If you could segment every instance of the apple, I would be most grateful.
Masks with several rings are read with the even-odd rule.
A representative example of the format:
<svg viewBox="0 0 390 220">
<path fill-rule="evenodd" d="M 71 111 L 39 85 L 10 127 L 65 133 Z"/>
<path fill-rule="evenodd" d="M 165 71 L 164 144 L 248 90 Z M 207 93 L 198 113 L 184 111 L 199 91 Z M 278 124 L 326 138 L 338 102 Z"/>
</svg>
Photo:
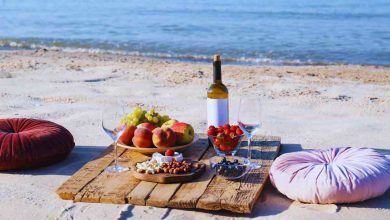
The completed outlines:
<svg viewBox="0 0 390 220">
<path fill-rule="evenodd" d="M 134 136 L 132 140 L 133 144 L 137 147 L 142 148 L 149 148 L 153 146 L 152 139 L 152 131 L 151 131 L 148 129 L 140 127 L 141 128 L 136 128 L 136 130 L 134 132 Z"/>
<path fill-rule="evenodd" d="M 175 122 L 171 127 L 171 128 L 176 134 L 176 144 L 179 145 L 184 145 L 189 143 L 193 141 L 195 135 L 193 127 L 189 124 L 182 122 Z"/>
<path fill-rule="evenodd" d="M 166 148 L 174 146 L 176 142 L 176 135 L 174 131 L 170 128 L 157 128 L 153 130 L 152 140 L 154 145 L 159 148 Z"/>
<path fill-rule="evenodd" d="M 142 123 L 137 126 L 137 128 L 145 128 L 151 131 L 153 131 L 156 127 L 156 126 L 150 123 L 146 122 L 147 123 Z"/>
<path fill-rule="evenodd" d="M 170 128 L 173 124 L 177 123 L 178 121 L 174 119 L 171 119 L 163 123 L 161 127 L 166 127 Z"/>
<path fill-rule="evenodd" d="M 129 126 L 128 126 L 120 137 L 119 139 L 120 143 L 127 145 L 132 145 L 132 138 L 134 137 L 134 133 L 136 129 L 136 126 L 132 125 L 131 125 Z"/>
</svg>

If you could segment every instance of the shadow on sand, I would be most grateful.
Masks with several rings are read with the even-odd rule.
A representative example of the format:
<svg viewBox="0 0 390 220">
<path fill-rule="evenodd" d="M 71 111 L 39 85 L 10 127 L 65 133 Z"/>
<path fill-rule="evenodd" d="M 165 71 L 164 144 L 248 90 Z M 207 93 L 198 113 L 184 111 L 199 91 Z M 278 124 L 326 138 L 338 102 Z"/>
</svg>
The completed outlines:
<svg viewBox="0 0 390 220">
<path fill-rule="evenodd" d="M 76 172 L 85 164 L 103 152 L 108 146 L 76 146 L 71 153 L 66 159 L 61 161 L 58 163 L 44 167 L 33 169 L 22 170 L 14 171 L 8 171 L 3 173 L 14 174 L 40 175 L 64 175 L 71 176 Z"/>
</svg>

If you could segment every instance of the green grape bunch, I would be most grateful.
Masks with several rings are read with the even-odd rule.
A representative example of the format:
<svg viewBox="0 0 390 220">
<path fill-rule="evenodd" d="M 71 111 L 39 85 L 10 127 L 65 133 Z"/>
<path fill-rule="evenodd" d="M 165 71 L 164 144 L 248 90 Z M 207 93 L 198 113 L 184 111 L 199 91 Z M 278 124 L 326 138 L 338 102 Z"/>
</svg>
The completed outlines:
<svg viewBox="0 0 390 220">
<path fill-rule="evenodd" d="M 136 126 L 142 123 L 148 122 L 153 124 L 156 126 L 161 127 L 162 124 L 171 119 L 170 118 L 170 117 L 166 115 L 161 116 L 158 112 L 156 112 L 154 108 L 150 109 L 149 111 L 145 111 L 145 110 L 138 106 L 137 106 L 133 108 L 133 111 L 121 119 L 121 123 L 127 123 L 127 125 L 132 125 Z"/>
</svg>

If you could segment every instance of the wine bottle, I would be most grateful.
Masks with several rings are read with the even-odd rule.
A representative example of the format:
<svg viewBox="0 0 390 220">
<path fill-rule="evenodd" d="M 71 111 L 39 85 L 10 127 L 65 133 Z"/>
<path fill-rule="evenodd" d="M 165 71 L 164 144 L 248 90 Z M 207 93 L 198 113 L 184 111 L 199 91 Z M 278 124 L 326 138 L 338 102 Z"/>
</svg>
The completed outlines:
<svg viewBox="0 0 390 220">
<path fill-rule="evenodd" d="M 207 94 L 207 114 L 208 126 L 212 125 L 219 126 L 229 122 L 229 111 L 228 96 L 229 96 L 227 87 L 222 83 L 221 68 L 221 59 L 220 55 L 214 55 L 213 60 L 213 82 L 209 88 Z"/>
</svg>

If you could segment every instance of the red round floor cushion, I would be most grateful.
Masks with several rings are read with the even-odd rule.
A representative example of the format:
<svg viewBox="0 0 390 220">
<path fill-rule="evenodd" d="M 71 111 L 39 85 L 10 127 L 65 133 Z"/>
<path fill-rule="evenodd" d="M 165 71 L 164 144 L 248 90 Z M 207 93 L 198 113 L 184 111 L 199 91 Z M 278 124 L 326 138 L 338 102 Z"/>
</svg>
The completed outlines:
<svg viewBox="0 0 390 220">
<path fill-rule="evenodd" d="M 8 170 L 32 168 L 48 165 L 59 161 L 65 158 L 71 152 L 75 145 L 73 137 L 69 131 L 63 127 L 55 123 L 43 120 L 19 118 L 14 118 L 10 119 L 0 119 L 0 170 Z"/>
</svg>

